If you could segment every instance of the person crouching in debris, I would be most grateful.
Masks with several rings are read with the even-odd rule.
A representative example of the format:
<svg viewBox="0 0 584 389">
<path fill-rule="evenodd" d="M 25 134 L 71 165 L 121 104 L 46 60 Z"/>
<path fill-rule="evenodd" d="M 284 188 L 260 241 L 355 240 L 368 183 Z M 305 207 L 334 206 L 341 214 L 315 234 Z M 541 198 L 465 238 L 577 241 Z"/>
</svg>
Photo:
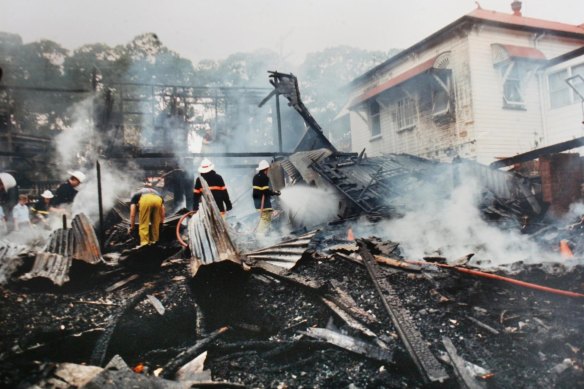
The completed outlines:
<svg viewBox="0 0 584 389">
<path fill-rule="evenodd" d="M 27 205 L 28 201 L 28 196 L 23 194 L 18 196 L 18 203 L 13 207 L 12 213 L 14 224 L 15 231 L 22 230 L 31 227 L 30 214 L 29 209 Z"/>
<path fill-rule="evenodd" d="M 84 182 L 86 178 L 85 174 L 79 171 L 69 171 L 68 173 L 70 176 L 66 182 L 62 184 L 58 187 L 52 200 L 51 201 L 51 206 L 52 210 L 57 210 L 67 205 L 72 204 L 77 194 L 79 189 L 79 185 Z"/>
<path fill-rule="evenodd" d="M 222 176 L 216 173 L 214 169 L 214 164 L 209 159 L 204 158 L 199 166 L 198 171 L 203 179 L 204 178 L 207 183 L 220 212 L 223 217 L 226 212 L 232 210 L 232 204 L 230 200 L 229 195 Z M 200 178 L 197 176 L 193 193 L 193 210 L 198 211 L 199 204 L 202 193 L 202 186 Z"/>
<path fill-rule="evenodd" d="M 256 170 L 258 173 L 254 175 L 252 184 L 253 186 L 252 196 L 254 201 L 254 207 L 260 211 L 260 220 L 255 233 L 262 233 L 267 232 L 271 224 L 273 208 L 272 209 L 271 198 L 273 196 L 279 196 L 280 192 L 270 190 L 270 180 L 268 176 L 269 164 L 266 160 L 260 161 Z"/>
<path fill-rule="evenodd" d="M 34 222 L 37 223 L 41 222 L 47 225 L 48 221 L 51 204 L 51 199 L 55 197 L 50 190 L 45 190 L 41 195 L 41 200 L 39 201 L 31 207 Z"/>
<path fill-rule="evenodd" d="M 130 203 L 130 224 L 129 233 L 132 234 L 135 224 L 137 209 L 139 214 L 139 228 L 140 246 L 157 243 L 159 239 L 160 224 L 164 223 L 165 215 L 165 209 L 162 196 L 154 189 L 153 189 L 149 183 L 145 183 L 143 188 L 133 194 Z"/>
</svg>

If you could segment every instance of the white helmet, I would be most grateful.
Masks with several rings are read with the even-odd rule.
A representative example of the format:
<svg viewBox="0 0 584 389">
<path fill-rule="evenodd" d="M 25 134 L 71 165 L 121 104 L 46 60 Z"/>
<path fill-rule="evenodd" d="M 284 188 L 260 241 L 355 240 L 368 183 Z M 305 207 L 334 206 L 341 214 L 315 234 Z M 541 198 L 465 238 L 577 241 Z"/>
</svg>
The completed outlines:
<svg viewBox="0 0 584 389">
<path fill-rule="evenodd" d="M 265 160 L 261 160 L 259 163 L 257 169 L 256 167 L 256 171 L 261 171 L 270 167 L 270 164 Z"/>
<path fill-rule="evenodd" d="M 67 173 L 72 177 L 76 178 L 81 183 L 83 183 L 86 179 L 86 175 L 80 171 L 76 170 L 74 171 L 68 171 Z"/>
<path fill-rule="evenodd" d="M 214 170 L 214 165 L 209 159 L 205 158 L 201 161 L 200 167 L 198 168 L 198 172 L 201 173 L 207 173 L 213 170 Z"/>
<path fill-rule="evenodd" d="M 1 173 L 0 174 L 0 180 L 3 184 L 6 191 L 16 186 L 16 184 L 17 184 L 15 179 L 12 175 L 8 173 L 3 172 Z"/>
<path fill-rule="evenodd" d="M 50 199 L 54 197 L 53 193 L 49 190 L 45 190 L 41 195 L 41 197 L 45 198 Z"/>
</svg>

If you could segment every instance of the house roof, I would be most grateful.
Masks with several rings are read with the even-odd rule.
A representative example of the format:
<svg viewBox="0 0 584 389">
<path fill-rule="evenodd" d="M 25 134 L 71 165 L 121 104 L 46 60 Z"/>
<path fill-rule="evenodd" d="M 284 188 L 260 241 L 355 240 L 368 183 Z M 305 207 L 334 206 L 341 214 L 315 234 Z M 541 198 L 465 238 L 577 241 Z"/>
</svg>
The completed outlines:
<svg viewBox="0 0 584 389">
<path fill-rule="evenodd" d="M 432 68 L 437 58 L 438 57 L 434 57 L 404 72 L 373 88 L 368 90 L 362 94 L 353 99 L 349 106 L 351 108 L 371 98 L 410 79 L 427 71 Z"/>
<path fill-rule="evenodd" d="M 411 53 L 425 49 L 444 35 L 449 34 L 458 27 L 469 23 L 482 23 L 500 26 L 512 29 L 535 32 L 548 32 L 555 35 L 568 37 L 584 40 L 584 24 L 580 25 L 573 25 L 557 22 L 520 16 L 477 8 L 427 37 L 366 72 L 352 81 L 348 86 L 355 86 L 369 79 L 379 72 L 406 57 Z"/>
<path fill-rule="evenodd" d="M 465 16 L 467 17 L 498 23 L 518 26 L 536 29 L 546 30 L 554 32 L 559 32 L 584 35 L 584 27 L 575 25 L 552 21 L 521 16 L 477 8 Z"/>
</svg>

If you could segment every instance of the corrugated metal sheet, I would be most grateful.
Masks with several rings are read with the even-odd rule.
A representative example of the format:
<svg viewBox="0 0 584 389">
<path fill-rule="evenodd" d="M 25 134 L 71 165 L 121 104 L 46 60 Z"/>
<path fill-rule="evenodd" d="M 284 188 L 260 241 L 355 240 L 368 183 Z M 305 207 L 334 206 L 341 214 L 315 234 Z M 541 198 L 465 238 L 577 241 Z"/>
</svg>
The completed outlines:
<svg viewBox="0 0 584 389">
<path fill-rule="evenodd" d="M 10 242 L 4 241 L 0 241 L 0 285 L 5 283 L 16 270 L 20 266 L 21 262 L 18 257 L 29 252 L 29 248 L 25 246 L 20 245 L 16 245 Z"/>
<path fill-rule="evenodd" d="M 313 238 L 318 231 L 315 230 L 291 240 L 285 241 L 273 246 L 254 251 L 246 254 L 247 259 L 257 261 L 264 261 L 272 265 L 286 269 L 290 269 L 295 266 L 298 261 L 306 251 Z"/>
<path fill-rule="evenodd" d="M 76 215 L 72 222 L 73 239 L 74 243 L 73 248 L 73 258 L 81 260 L 91 264 L 95 264 L 101 262 L 101 254 L 99 242 L 92 224 L 85 214 L 81 213 L 81 214 Z"/>
<path fill-rule="evenodd" d="M 482 185 L 493 193 L 498 197 L 504 199 L 516 199 L 525 201 L 531 208 L 535 214 L 539 214 L 542 210 L 542 206 L 536 198 L 532 191 L 531 185 L 528 179 L 511 173 L 494 169 L 488 166 L 482 165 L 476 162 L 467 160 L 463 160 L 460 164 L 463 173 L 473 175 L 478 178 Z"/>
<path fill-rule="evenodd" d="M 404 154 L 389 154 L 383 156 L 364 159 L 353 157 L 341 162 L 335 160 L 327 159 L 312 165 L 312 169 L 318 173 L 333 186 L 360 210 L 368 213 L 373 212 L 391 216 L 395 211 L 390 204 L 392 198 L 396 198 L 410 190 L 415 190 L 418 176 L 431 177 L 434 168 L 444 166 L 436 162 Z"/>
<path fill-rule="evenodd" d="M 238 251 L 235 246 L 229 233 L 229 229 L 226 223 L 222 217 L 206 181 L 201 176 L 202 191 L 203 189 L 199 211 L 188 221 L 188 229 L 189 245 L 191 252 L 191 276 L 195 276 L 200 266 L 226 260 L 230 260 L 239 264 L 241 263 Z"/>
<path fill-rule="evenodd" d="M 48 278 L 56 285 L 61 286 L 69 281 L 69 272 L 72 262 L 71 256 L 65 256 L 54 253 L 41 252 L 36 255 L 32 270 L 20 277 L 23 280 L 29 280 L 37 277 Z"/>
<path fill-rule="evenodd" d="M 295 153 L 288 158 L 301 176 L 305 183 L 309 184 L 314 181 L 315 181 L 316 177 L 315 172 L 309 167 L 314 163 L 321 161 L 329 156 L 333 153 L 329 150 L 325 148 L 321 149 Z"/>
<path fill-rule="evenodd" d="M 22 280 L 28 280 L 37 277 L 42 277 L 50 279 L 53 283 L 60 286 L 69 281 L 69 272 L 73 259 L 81 260 L 90 264 L 96 264 L 102 261 L 99 243 L 92 225 L 86 215 L 81 213 L 75 216 L 72 221 L 72 229 L 58 229 L 53 231 L 44 249 L 36 255 L 33 267 L 29 272 L 21 277 Z"/>
</svg>

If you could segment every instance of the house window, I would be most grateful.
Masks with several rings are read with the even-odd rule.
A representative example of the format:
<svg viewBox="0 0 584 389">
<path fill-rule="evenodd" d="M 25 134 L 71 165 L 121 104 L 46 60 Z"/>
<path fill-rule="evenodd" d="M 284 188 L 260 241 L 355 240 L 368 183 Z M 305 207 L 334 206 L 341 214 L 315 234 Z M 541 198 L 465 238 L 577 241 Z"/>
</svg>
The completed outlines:
<svg viewBox="0 0 584 389">
<path fill-rule="evenodd" d="M 503 73 L 503 99 L 504 107 L 513 108 L 524 108 L 524 100 L 522 90 L 520 70 L 517 61 L 511 61 L 505 66 L 501 68 Z"/>
<path fill-rule="evenodd" d="M 451 74 L 450 70 L 444 70 L 440 71 L 436 70 L 432 75 L 433 84 L 432 89 L 432 114 L 435 119 L 442 117 L 451 113 Z"/>
<path fill-rule="evenodd" d="M 397 118 L 397 123 L 398 131 L 402 131 L 410 129 L 416 126 L 416 121 L 417 117 L 416 106 L 415 101 L 409 97 L 405 97 L 397 102 L 397 110 L 396 114 Z"/>
<path fill-rule="evenodd" d="M 550 74 L 548 77 L 549 88 L 550 98 L 550 106 L 552 109 L 562 107 L 571 104 L 572 101 L 571 96 L 571 91 L 568 85 L 564 80 L 569 77 L 568 70 L 566 69 Z"/>
<path fill-rule="evenodd" d="M 380 107 L 379 103 L 375 100 L 372 100 L 369 106 L 369 121 L 370 125 L 371 137 L 377 136 L 381 134 Z"/>
</svg>

